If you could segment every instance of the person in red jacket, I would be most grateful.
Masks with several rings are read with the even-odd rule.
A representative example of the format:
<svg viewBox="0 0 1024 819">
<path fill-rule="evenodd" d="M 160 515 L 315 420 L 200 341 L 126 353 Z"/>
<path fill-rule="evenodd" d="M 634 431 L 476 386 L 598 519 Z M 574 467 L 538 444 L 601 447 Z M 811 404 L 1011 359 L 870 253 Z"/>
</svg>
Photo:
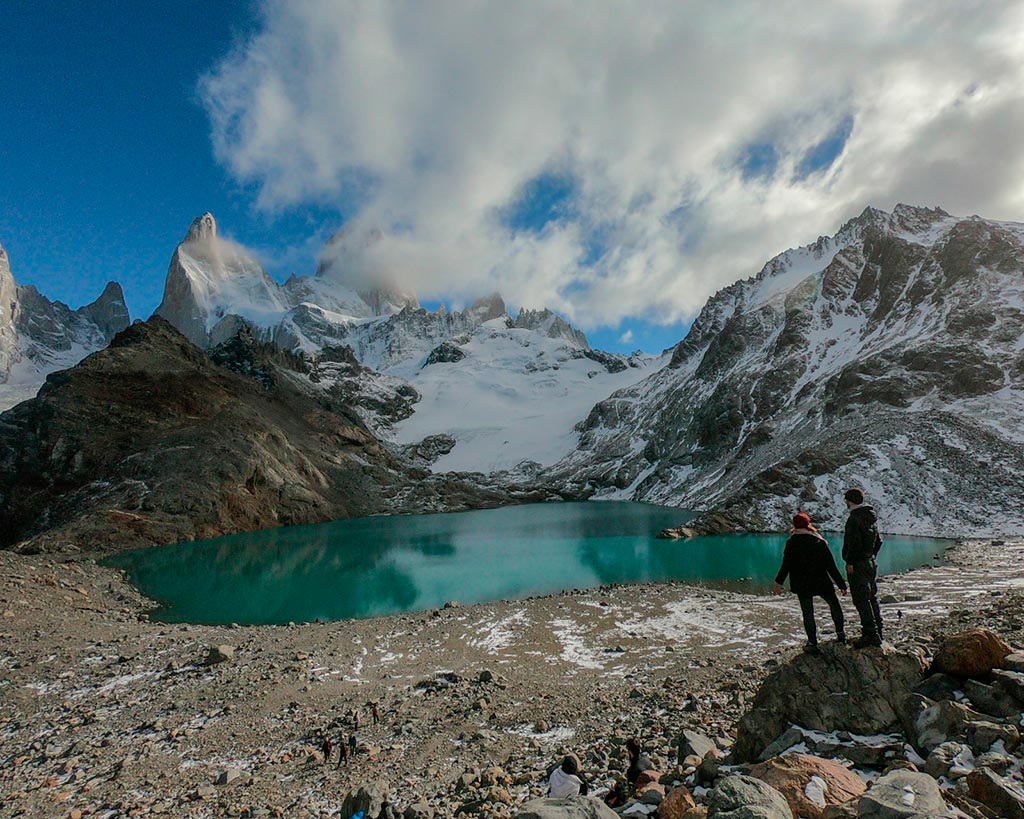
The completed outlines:
<svg viewBox="0 0 1024 819">
<path fill-rule="evenodd" d="M 836 594 L 836 586 L 845 597 L 848 587 L 836 564 L 827 542 L 813 525 L 807 513 L 800 513 L 792 518 L 793 531 L 785 545 L 782 565 L 776 577 L 773 594 L 782 594 L 784 581 L 789 577 L 791 590 L 799 598 L 807 641 L 804 649 L 807 653 L 818 654 L 817 632 L 813 604 L 814 597 L 821 597 L 829 606 L 839 642 L 846 642 L 844 613 Z"/>
</svg>

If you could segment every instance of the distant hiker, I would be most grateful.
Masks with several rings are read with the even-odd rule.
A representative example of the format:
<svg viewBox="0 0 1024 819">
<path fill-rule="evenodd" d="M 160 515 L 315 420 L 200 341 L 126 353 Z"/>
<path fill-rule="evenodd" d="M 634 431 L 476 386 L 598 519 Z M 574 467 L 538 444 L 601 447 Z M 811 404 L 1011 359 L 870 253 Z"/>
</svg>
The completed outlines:
<svg viewBox="0 0 1024 819">
<path fill-rule="evenodd" d="M 353 708 L 352 713 L 353 724 L 355 729 L 358 730 L 360 726 L 360 716 L 358 708 Z"/>
<path fill-rule="evenodd" d="M 348 743 L 349 751 L 351 757 L 354 757 L 356 753 L 357 743 L 357 737 L 355 733 L 352 733 L 349 738 Z"/>
<path fill-rule="evenodd" d="M 876 557 L 883 543 L 877 528 L 877 517 L 872 507 L 866 503 L 863 491 L 853 487 L 845 493 L 845 500 L 850 513 L 845 526 L 842 555 L 845 563 L 853 601 L 861 620 L 862 635 L 854 644 L 855 648 L 882 645 L 882 620 L 877 595 L 877 568 Z"/>
<path fill-rule="evenodd" d="M 628 755 L 629 765 L 626 772 L 626 778 L 630 791 L 634 790 L 639 776 L 644 770 L 651 770 L 655 767 L 647 755 L 643 753 L 642 745 L 639 739 L 635 738 L 631 738 L 627 742 L 625 747 Z"/>
<path fill-rule="evenodd" d="M 325 765 L 329 763 L 333 748 L 333 743 L 329 736 L 325 736 L 322 742 L 321 749 L 323 756 Z"/>
<path fill-rule="evenodd" d="M 799 599 L 807 641 L 804 649 L 807 653 L 818 654 L 817 633 L 813 604 L 814 597 L 821 597 L 829 606 L 839 642 L 846 642 L 843 612 L 833 584 L 838 587 L 844 596 L 847 592 L 847 585 L 837 567 L 827 542 L 812 524 L 809 516 L 805 513 L 800 513 L 792 518 L 792 534 L 785 544 L 782 565 L 775 579 L 774 595 L 782 594 L 784 581 L 789 577 L 791 590 Z"/>
<path fill-rule="evenodd" d="M 579 769 L 579 763 L 575 756 L 567 755 L 563 760 L 560 766 L 553 771 L 549 779 L 549 798 L 566 798 L 583 795 L 587 795 L 589 788 Z"/>
<path fill-rule="evenodd" d="M 339 756 L 337 764 L 337 767 L 341 767 L 342 763 L 348 764 L 350 754 L 349 753 L 349 745 L 345 742 L 343 737 L 339 737 Z"/>
<path fill-rule="evenodd" d="M 380 715 L 378 703 L 374 702 L 372 705 L 372 720 L 374 725 L 378 725 L 380 721 Z"/>
</svg>

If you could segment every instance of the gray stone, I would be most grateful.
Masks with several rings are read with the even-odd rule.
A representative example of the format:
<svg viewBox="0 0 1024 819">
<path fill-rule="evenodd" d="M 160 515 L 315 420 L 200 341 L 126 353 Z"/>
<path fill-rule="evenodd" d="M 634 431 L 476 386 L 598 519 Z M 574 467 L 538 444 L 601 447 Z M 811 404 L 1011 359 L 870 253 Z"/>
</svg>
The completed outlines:
<svg viewBox="0 0 1024 819">
<path fill-rule="evenodd" d="M 905 723 L 905 730 L 915 748 L 925 756 L 938 746 L 947 741 L 966 738 L 966 726 L 969 722 L 981 720 L 983 716 L 961 704 L 950 701 L 933 702 L 915 694 L 908 698 L 903 716 Z"/>
<path fill-rule="evenodd" d="M 250 774 L 243 770 L 235 768 L 230 768 L 220 773 L 216 779 L 216 784 L 224 786 L 236 784 L 245 784 L 249 782 L 251 778 Z"/>
<path fill-rule="evenodd" d="M 433 819 L 435 814 L 434 809 L 426 802 L 421 801 L 412 804 L 407 807 L 403 813 L 403 819 Z"/>
<path fill-rule="evenodd" d="M 942 673 L 935 673 L 922 680 L 912 691 L 935 701 L 953 699 L 956 691 L 962 690 L 962 683 L 952 676 Z"/>
<path fill-rule="evenodd" d="M 1002 665 L 1003 669 L 1013 671 L 1024 672 L 1024 652 L 1015 651 L 1005 657 Z"/>
<path fill-rule="evenodd" d="M 1018 711 L 1024 711 L 1024 672 L 1004 670 L 994 670 L 992 673 L 993 687 L 1011 696 L 1018 704 Z"/>
<path fill-rule="evenodd" d="M 996 717 L 1004 717 L 1013 715 L 1020 711 L 1020 706 L 1013 697 L 1003 691 L 975 680 L 966 680 L 963 686 L 963 691 L 975 708 L 984 713 Z"/>
<path fill-rule="evenodd" d="M 792 819 L 793 814 L 785 798 L 778 790 L 755 778 L 741 775 L 732 775 L 724 778 L 707 796 L 708 819 Z"/>
<path fill-rule="evenodd" d="M 714 741 L 702 733 L 689 729 L 684 729 L 680 735 L 678 743 L 678 759 L 681 764 L 689 756 L 696 756 L 702 759 L 709 753 L 717 749 Z"/>
<path fill-rule="evenodd" d="M 1024 819 L 1024 792 L 988 769 L 978 769 L 966 777 L 970 796 L 993 811 L 1001 819 Z"/>
<path fill-rule="evenodd" d="M 515 815 L 516 819 L 618 819 L 617 814 L 600 800 L 588 797 L 574 797 L 565 799 L 544 798 L 532 800 L 524 804 L 519 812 Z"/>
<path fill-rule="evenodd" d="M 767 745 L 794 724 L 818 731 L 846 730 L 857 734 L 876 734 L 888 731 L 898 725 L 901 705 L 921 679 L 925 665 L 922 654 L 898 651 L 890 647 L 869 651 L 855 651 L 842 644 L 826 643 L 821 648 L 821 656 L 800 655 L 768 676 L 754 698 L 751 709 L 740 721 L 736 743 L 733 750 L 734 758 L 742 762 L 757 760 Z"/>
<path fill-rule="evenodd" d="M 997 773 L 1002 773 L 1008 770 L 1014 763 L 1013 758 L 996 752 L 987 752 L 979 755 L 975 758 L 975 764 L 976 768 L 987 768 Z"/>
<path fill-rule="evenodd" d="M 909 819 L 916 816 L 946 816 L 947 807 L 943 799 L 937 782 L 927 774 L 904 770 L 896 770 L 881 776 L 861 799 L 858 806 L 858 816 L 862 819 Z"/>
<path fill-rule="evenodd" d="M 970 772 L 974 757 L 970 747 L 958 742 L 945 742 L 934 748 L 927 758 L 925 765 L 925 771 L 934 778 L 947 777 L 951 779 L 961 778 Z"/>
<path fill-rule="evenodd" d="M 344 797 L 341 808 L 341 815 L 348 818 L 359 811 L 363 811 L 366 819 L 378 819 L 385 813 L 385 809 L 389 804 L 390 793 L 387 784 L 382 781 L 375 781 L 352 790 Z"/>
<path fill-rule="evenodd" d="M 983 720 L 968 723 L 966 727 L 966 740 L 974 752 L 979 754 L 989 751 L 996 742 L 1002 741 L 1005 751 L 1012 752 L 1017 748 L 1020 742 L 1020 733 L 1016 726 L 1009 724 L 1001 724 Z"/>
<path fill-rule="evenodd" d="M 209 647 L 207 655 L 204 661 L 204 665 L 213 665 L 230 661 L 234 658 L 235 646 L 224 644 Z"/>
</svg>

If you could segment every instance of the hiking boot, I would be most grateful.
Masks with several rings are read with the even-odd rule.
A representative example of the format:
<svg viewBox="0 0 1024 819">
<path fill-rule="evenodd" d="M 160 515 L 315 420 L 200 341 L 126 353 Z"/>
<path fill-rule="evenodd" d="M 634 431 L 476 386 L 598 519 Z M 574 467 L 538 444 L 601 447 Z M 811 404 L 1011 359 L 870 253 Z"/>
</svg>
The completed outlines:
<svg viewBox="0 0 1024 819">
<path fill-rule="evenodd" d="M 803 652 L 807 654 L 814 655 L 820 654 L 820 650 L 817 643 L 812 643 L 808 642 L 803 648 Z"/>
<path fill-rule="evenodd" d="M 853 648 L 858 649 L 870 647 L 881 647 L 882 643 L 881 639 L 877 635 L 865 634 L 853 643 Z"/>
</svg>

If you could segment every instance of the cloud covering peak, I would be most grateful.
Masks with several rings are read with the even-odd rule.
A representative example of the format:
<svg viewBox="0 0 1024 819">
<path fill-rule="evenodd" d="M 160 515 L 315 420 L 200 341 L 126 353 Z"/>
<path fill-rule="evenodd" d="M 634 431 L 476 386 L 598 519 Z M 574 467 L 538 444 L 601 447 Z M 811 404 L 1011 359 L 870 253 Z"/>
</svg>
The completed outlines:
<svg viewBox="0 0 1024 819">
<path fill-rule="evenodd" d="M 1024 209 L 1024 142 L 1024 13 L 1019 2 L 965 4 L 952 0 L 814 3 L 616 2 L 358 2 L 307 0 L 264 5 L 259 29 L 200 82 L 217 156 L 238 180 L 258 186 L 260 206 L 272 210 L 326 201 L 355 214 L 355 225 L 383 226 L 387 238 L 373 247 L 375 260 L 425 297 L 467 297 L 497 289 L 514 303 L 556 308 L 588 328 L 634 316 L 665 322 L 688 319 L 718 287 L 754 273 L 772 254 L 830 232 L 869 203 L 886 208 L 901 201 L 1018 220 Z"/>
</svg>

